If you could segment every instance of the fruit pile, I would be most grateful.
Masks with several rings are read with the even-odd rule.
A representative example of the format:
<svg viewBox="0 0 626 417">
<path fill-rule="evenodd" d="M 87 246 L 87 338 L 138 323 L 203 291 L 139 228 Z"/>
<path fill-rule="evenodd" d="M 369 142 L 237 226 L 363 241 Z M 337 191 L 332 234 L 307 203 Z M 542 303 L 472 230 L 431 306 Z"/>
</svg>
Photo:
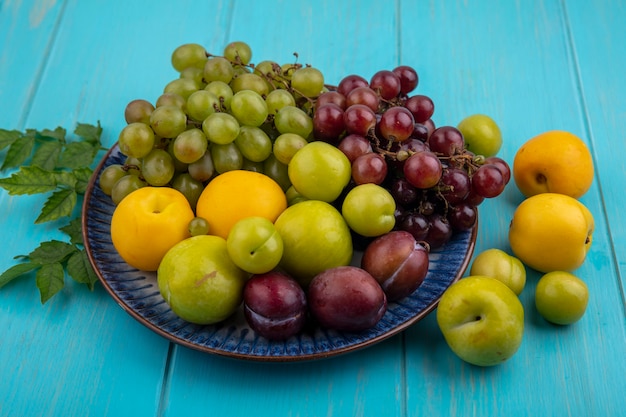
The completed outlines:
<svg viewBox="0 0 626 417">
<path fill-rule="evenodd" d="M 516 152 L 513 168 L 513 179 L 525 198 L 514 211 L 508 235 L 512 256 L 498 248 L 487 249 L 476 256 L 470 269 L 469 276 L 450 286 L 442 296 L 437 311 L 438 324 L 449 346 L 460 358 L 475 365 L 492 366 L 506 361 L 516 353 L 522 342 L 524 331 L 524 307 L 518 297 L 524 290 L 526 283 L 526 265 L 541 274 L 534 289 L 534 308 L 547 322 L 557 325 L 570 325 L 581 319 L 585 313 L 589 299 L 589 289 L 584 281 L 572 273 L 584 263 L 593 240 L 594 220 L 590 210 L 579 200 L 590 187 L 594 176 L 593 161 L 589 150 L 581 139 L 568 132 L 553 130 L 541 134 L 527 141 Z"/>
<path fill-rule="evenodd" d="M 124 164 L 109 165 L 99 176 L 99 186 L 116 204 L 111 226 L 112 241 L 123 259 L 136 268 L 157 271 L 159 289 L 176 314 L 189 321 L 205 324 L 225 319 L 243 302 L 247 320 L 258 333 L 271 338 L 286 338 L 300 331 L 307 315 L 324 327 L 356 332 L 375 325 L 385 312 L 387 303 L 408 296 L 420 286 L 428 270 L 428 252 L 444 246 L 455 232 L 475 227 L 479 203 L 502 193 L 512 174 L 507 163 L 496 155 L 501 142 L 499 129 L 490 120 L 469 118 L 458 126 L 434 126 L 434 103 L 428 96 L 413 93 L 418 84 L 418 73 L 408 65 L 376 72 L 369 81 L 358 74 L 344 77 L 336 87 L 326 86 L 322 72 L 309 65 L 263 61 L 253 65 L 250 46 L 242 42 L 231 42 L 220 55 L 213 55 L 197 44 L 183 44 L 172 53 L 172 65 L 180 76 L 167 84 L 155 103 L 142 99 L 132 100 L 125 109 L 126 125 L 119 134 L 118 149 L 127 157 Z M 477 127 L 491 125 L 486 144 L 476 133 Z M 356 247 L 364 252 L 359 266 L 350 266 Z"/>
</svg>

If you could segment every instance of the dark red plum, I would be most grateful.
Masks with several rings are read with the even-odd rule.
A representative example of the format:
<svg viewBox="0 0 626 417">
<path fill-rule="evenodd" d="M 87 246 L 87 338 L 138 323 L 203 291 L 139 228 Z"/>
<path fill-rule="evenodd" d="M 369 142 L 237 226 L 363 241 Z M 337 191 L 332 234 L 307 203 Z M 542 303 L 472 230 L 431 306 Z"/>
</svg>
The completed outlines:
<svg viewBox="0 0 626 417">
<path fill-rule="evenodd" d="M 428 250 L 424 246 L 417 242 L 411 233 L 399 230 L 390 232 L 377 238 L 368 245 L 363 254 L 361 266 L 376 279 L 386 294 L 389 302 L 400 300 L 414 292 L 422 283 L 427 275 L 429 264 Z"/>
<path fill-rule="evenodd" d="M 322 327 L 343 331 L 356 332 L 368 329 L 377 324 L 387 310 L 387 300 L 385 294 L 376 280 L 363 269 L 353 266 L 342 266 L 329 269 L 315 276 L 308 287 L 308 303 L 310 312 Z"/>
<path fill-rule="evenodd" d="M 269 339 L 276 340 L 286 339 L 300 332 L 305 325 L 307 309 L 306 296 L 301 286 L 291 277 L 283 273 L 273 271 L 264 274 L 254 275 L 246 283 L 243 294 L 244 304 L 244 314 L 250 327 L 261 335 Z"/>
</svg>

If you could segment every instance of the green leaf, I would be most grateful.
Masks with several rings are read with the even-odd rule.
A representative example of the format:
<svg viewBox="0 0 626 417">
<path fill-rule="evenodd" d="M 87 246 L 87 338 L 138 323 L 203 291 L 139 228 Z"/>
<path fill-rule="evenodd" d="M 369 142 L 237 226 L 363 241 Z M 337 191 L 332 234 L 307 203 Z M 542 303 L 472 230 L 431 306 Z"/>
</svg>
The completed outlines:
<svg viewBox="0 0 626 417">
<path fill-rule="evenodd" d="M 76 282 L 86 284 L 90 290 L 93 290 L 98 278 L 90 263 L 85 250 L 74 253 L 69 259 L 67 265 L 67 272 Z"/>
<path fill-rule="evenodd" d="M 0 150 L 12 144 L 16 140 L 23 135 L 21 132 L 16 130 L 10 130 L 0 129 Z"/>
<path fill-rule="evenodd" d="M 36 224 L 54 220 L 71 215 L 77 201 L 77 193 L 72 189 L 61 189 L 56 191 L 48 198 L 43 207 L 39 216 L 35 221 Z"/>
<path fill-rule="evenodd" d="M 56 240 L 52 240 L 50 241 L 42 242 L 39 247 L 33 250 L 28 256 L 31 262 L 37 264 L 42 265 L 62 262 L 72 254 L 79 250 L 69 243 Z"/>
<path fill-rule="evenodd" d="M 74 133 L 79 136 L 89 141 L 94 142 L 100 143 L 102 129 L 98 120 L 97 127 L 90 124 L 84 124 L 78 123 L 75 129 Z"/>
<path fill-rule="evenodd" d="M 37 271 L 36 278 L 36 283 L 41 295 L 41 303 L 43 304 L 47 301 L 64 287 L 64 275 L 65 275 L 63 267 L 60 263 L 45 264 Z"/>
<path fill-rule="evenodd" d="M 30 165 L 35 165 L 40 167 L 45 170 L 51 171 L 55 168 L 60 154 L 62 149 L 62 144 L 57 141 L 48 141 L 50 142 L 45 142 L 38 146 L 34 154 Z"/>
<path fill-rule="evenodd" d="M 71 171 L 56 171 L 54 172 L 56 183 L 57 181 L 57 186 L 63 185 L 67 186 L 71 188 L 75 188 L 77 181 L 75 174 Z"/>
<path fill-rule="evenodd" d="M 72 219 L 66 226 L 60 228 L 60 230 L 70 237 L 70 242 L 74 245 L 83 245 L 82 225 L 80 217 Z"/>
<path fill-rule="evenodd" d="M 5 157 L 5 159 L 0 170 L 3 170 L 9 168 L 14 168 L 22 165 L 31 154 L 33 150 L 35 142 L 35 138 L 31 136 L 21 136 L 14 141 L 10 146 Z"/>
<path fill-rule="evenodd" d="M 77 193 L 84 194 L 93 173 L 93 169 L 86 167 L 82 167 L 84 168 L 75 169 L 73 172 L 76 179 L 77 180 L 74 187 Z"/>
<path fill-rule="evenodd" d="M 15 265 L 4 271 L 0 276 L 0 288 L 7 284 L 13 280 L 31 271 L 40 267 L 41 265 L 35 263 L 28 262 Z"/>
<path fill-rule="evenodd" d="M 8 191 L 10 195 L 17 195 L 43 193 L 54 190 L 57 185 L 54 174 L 37 166 L 22 166 L 18 172 L 14 173 L 8 178 L 4 178 L 0 179 L 0 186 Z"/>
<path fill-rule="evenodd" d="M 93 162 L 96 155 L 99 149 L 99 146 L 88 142 L 73 142 L 68 144 L 67 144 L 60 157 L 57 167 L 60 168 L 68 168 L 72 169 L 90 166 Z"/>
<path fill-rule="evenodd" d="M 54 130 L 45 129 L 40 132 L 37 133 L 38 138 L 48 138 L 53 139 L 58 142 L 61 143 L 65 143 L 66 131 L 63 127 L 58 127 Z"/>
</svg>

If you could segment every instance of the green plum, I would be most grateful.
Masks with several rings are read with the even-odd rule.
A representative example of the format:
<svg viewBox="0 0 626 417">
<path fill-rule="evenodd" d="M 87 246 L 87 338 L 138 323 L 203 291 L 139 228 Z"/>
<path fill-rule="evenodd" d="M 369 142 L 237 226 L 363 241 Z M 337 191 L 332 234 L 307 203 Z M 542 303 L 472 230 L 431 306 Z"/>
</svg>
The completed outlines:
<svg viewBox="0 0 626 417">
<path fill-rule="evenodd" d="M 169 249 L 161 261 L 157 271 L 157 282 L 161 294 L 174 313 L 184 320 L 198 324 L 212 324 L 220 322 L 232 315 L 241 304 L 243 297 L 243 290 L 248 274 L 233 263 L 228 254 L 226 240 L 220 237 L 212 235 L 201 235 L 188 238 L 178 243 Z"/>
<path fill-rule="evenodd" d="M 505 284 L 494 278 L 483 276 L 469 276 L 454 283 L 446 290 L 440 300 L 437 310 L 437 322 L 444 337 L 451 350 L 464 361 L 479 366 L 493 366 L 509 360 L 518 350 L 522 342 L 524 330 L 524 309 L 517 295 Z"/>
<path fill-rule="evenodd" d="M 588 304 L 589 294 L 588 288 L 584 281 L 571 273 L 563 271 L 552 271 L 542 276 L 537 285 L 535 292 L 535 304 L 538 311 L 546 320 L 554 324 L 565 325 L 573 324 L 583 317 Z"/>
<path fill-rule="evenodd" d="M 396 206 L 395 201 L 391 194 L 383 187 L 372 183 L 358 185 L 349 191 L 344 200 L 342 206 L 342 214 L 351 229 L 355 232 L 366 237 L 374 237 L 382 235 L 392 230 L 395 224 L 395 212 Z"/>
<path fill-rule="evenodd" d="M 242 269 L 253 274 L 262 274 L 270 271 L 276 267 L 280 261 L 283 253 L 283 241 L 272 222 L 265 218 L 261 217 L 247 217 L 240 220 L 232 227 L 226 240 L 228 252 L 233 262 Z"/>
</svg>

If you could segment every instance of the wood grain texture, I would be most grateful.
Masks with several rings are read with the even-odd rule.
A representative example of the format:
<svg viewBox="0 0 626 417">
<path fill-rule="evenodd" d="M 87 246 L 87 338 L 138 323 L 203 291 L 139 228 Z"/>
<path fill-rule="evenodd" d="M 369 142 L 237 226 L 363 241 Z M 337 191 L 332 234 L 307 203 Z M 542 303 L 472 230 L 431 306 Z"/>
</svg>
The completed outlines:
<svg viewBox="0 0 626 417">
<path fill-rule="evenodd" d="M 248 0 L 194 2 L 7 0 L 0 2 L 0 128 L 16 129 L 64 126 L 71 129 L 76 122 L 103 123 L 105 146 L 112 145 L 124 124 L 123 108 L 134 97 L 155 101 L 166 83 L 177 76 L 169 63 L 171 51 L 182 43 L 197 42 L 216 54 L 231 40 L 244 40 L 253 47 L 253 60 L 295 61 L 320 67 L 331 85 L 350 73 L 370 78 L 376 71 L 404 64 L 415 66 L 420 76 L 419 93 L 430 95 L 436 103 L 435 123 L 454 125 L 470 113 L 487 113 L 502 127 L 505 144 L 500 154 L 511 163 L 517 148 L 534 135 L 550 129 L 563 129 L 579 135 L 593 151 L 597 179 L 582 200 L 594 214 L 597 228 L 587 262 L 575 272 L 590 285 L 589 311 L 579 323 L 565 328 L 549 325 L 535 312 L 533 291 L 540 274 L 528 269 L 528 285 L 520 297 L 526 312 L 524 341 L 517 355 L 501 366 L 484 369 L 465 364 L 448 349 L 432 314 L 403 333 L 365 350 L 325 360 L 292 364 L 251 363 L 204 354 L 169 343 L 130 318 L 100 286 L 92 293 L 73 283 L 42 307 L 32 278 L 15 281 L 0 290 L 0 416 L 177 416 L 181 415 L 396 416 L 617 416 L 626 408 L 626 293 L 626 227 L 622 214 L 624 205 L 626 98 L 624 42 L 626 38 L 626 5 L 621 1 L 586 2 L 559 0 L 504 2 L 470 0 L 369 2 L 365 0 L 277 1 L 271 3 Z M 13 256 L 30 252 L 42 241 L 61 237 L 56 225 L 33 226 L 43 200 L 39 197 L 12 197 L 0 189 L 0 237 L 6 244 L 0 262 L 1 271 L 14 264 Z M 500 198 L 484 202 L 480 209 L 480 226 L 476 253 L 493 246 L 508 250 L 507 230 L 513 211 L 523 199 L 513 182 Z"/>
</svg>

